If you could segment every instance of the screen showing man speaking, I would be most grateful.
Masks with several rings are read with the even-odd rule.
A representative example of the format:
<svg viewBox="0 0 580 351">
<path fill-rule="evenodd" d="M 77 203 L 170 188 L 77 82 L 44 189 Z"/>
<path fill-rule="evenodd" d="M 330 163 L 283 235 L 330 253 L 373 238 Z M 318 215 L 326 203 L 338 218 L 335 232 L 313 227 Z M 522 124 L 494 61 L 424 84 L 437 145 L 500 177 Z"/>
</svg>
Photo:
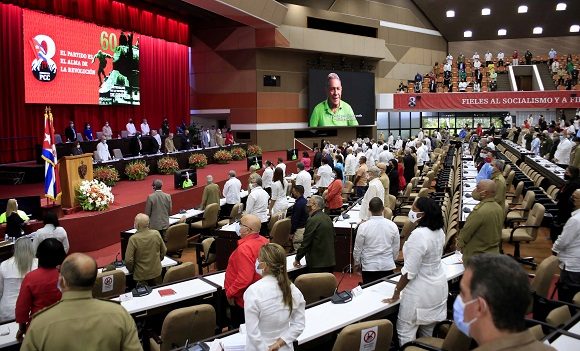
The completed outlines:
<svg viewBox="0 0 580 351">
<path fill-rule="evenodd" d="M 341 127 L 371 125 L 375 125 L 375 97 L 374 74 L 369 72 L 353 72 L 309 69 L 309 127 Z"/>
<path fill-rule="evenodd" d="M 89 104 L 110 105 L 119 104 L 140 105 L 139 77 L 139 35 L 111 28 L 28 10 L 23 10 L 24 67 L 25 103 L 74 104 Z"/>
</svg>

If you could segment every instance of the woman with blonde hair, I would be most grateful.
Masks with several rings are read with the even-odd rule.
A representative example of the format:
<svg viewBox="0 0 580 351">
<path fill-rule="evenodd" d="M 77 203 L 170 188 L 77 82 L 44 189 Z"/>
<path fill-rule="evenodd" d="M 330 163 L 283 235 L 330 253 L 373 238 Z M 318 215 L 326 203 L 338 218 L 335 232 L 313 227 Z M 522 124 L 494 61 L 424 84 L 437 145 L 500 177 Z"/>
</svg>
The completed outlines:
<svg viewBox="0 0 580 351">
<path fill-rule="evenodd" d="M 262 351 L 293 350 L 293 343 L 303 331 L 305 324 L 305 301 L 303 295 L 290 281 L 287 274 L 286 252 L 280 245 L 273 243 L 268 243 L 261 248 L 256 264 L 256 272 L 264 277 L 251 285 L 244 294 L 244 309 L 247 335 L 246 340 L 246 351 L 258 350 Z"/>
<path fill-rule="evenodd" d="M 23 234 L 23 226 L 29 219 L 25 212 L 18 210 L 18 204 L 16 199 L 9 199 L 7 203 L 6 212 L 0 216 L 0 223 L 6 222 L 6 233 L 9 237 L 14 238 L 20 238 Z"/>
<path fill-rule="evenodd" d="M 37 268 L 38 262 L 35 256 L 35 251 L 31 240 L 27 238 L 19 238 L 14 244 L 14 256 L 0 264 L 0 323 L 15 319 L 15 306 L 19 293 L 21 284 L 24 277 L 27 273 Z"/>
</svg>

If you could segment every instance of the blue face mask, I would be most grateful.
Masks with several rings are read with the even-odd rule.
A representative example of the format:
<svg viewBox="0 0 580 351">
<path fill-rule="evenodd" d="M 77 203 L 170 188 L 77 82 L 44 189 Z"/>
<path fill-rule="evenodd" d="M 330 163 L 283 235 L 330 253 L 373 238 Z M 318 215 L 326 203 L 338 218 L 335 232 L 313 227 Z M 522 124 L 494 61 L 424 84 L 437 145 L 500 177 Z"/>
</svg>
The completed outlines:
<svg viewBox="0 0 580 351">
<path fill-rule="evenodd" d="M 255 266 L 255 270 L 258 275 L 262 276 L 263 274 L 263 269 L 259 267 L 260 265 L 260 263 L 258 259 L 256 259 Z"/>
<path fill-rule="evenodd" d="M 463 301 L 460 294 L 458 295 L 454 302 L 453 309 L 453 319 L 457 327 L 461 332 L 467 336 L 470 336 L 469 329 L 471 324 L 473 324 L 477 319 L 477 317 L 468 322 L 464 322 L 464 311 L 466 306 L 476 301 L 478 299 L 474 299 L 465 303 Z"/>
</svg>

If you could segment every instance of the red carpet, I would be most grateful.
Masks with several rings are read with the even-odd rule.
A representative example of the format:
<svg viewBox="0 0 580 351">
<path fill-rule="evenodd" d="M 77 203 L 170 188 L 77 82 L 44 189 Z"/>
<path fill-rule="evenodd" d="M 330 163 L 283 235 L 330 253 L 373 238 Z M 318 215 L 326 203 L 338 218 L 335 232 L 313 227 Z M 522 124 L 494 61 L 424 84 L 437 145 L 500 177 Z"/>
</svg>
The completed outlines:
<svg viewBox="0 0 580 351">
<path fill-rule="evenodd" d="M 120 250 L 119 239 L 119 233 L 124 230 L 132 228 L 135 215 L 144 210 L 146 198 L 151 192 L 151 182 L 157 178 L 162 179 L 165 185 L 163 190 L 172 196 L 173 206 L 173 212 L 177 212 L 181 209 L 187 209 L 199 206 L 201 200 L 206 175 L 214 175 L 214 181 L 222 188 L 228 177 L 228 170 L 235 170 L 244 187 L 247 187 L 247 180 L 249 173 L 246 169 L 246 161 L 233 161 L 228 164 L 212 164 L 203 169 L 197 170 L 198 185 L 192 189 L 184 190 L 173 190 L 173 176 L 152 175 L 147 177 L 144 181 L 121 181 L 112 189 L 116 200 L 106 212 L 79 212 L 65 216 L 60 219 L 62 225 L 67 231 L 70 243 L 70 252 L 87 252 L 100 261 L 111 262 Z M 1 197 L 12 197 L 30 195 L 38 195 L 43 193 L 43 184 L 25 184 L 14 186 L 0 186 Z M 270 160 L 274 161 L 279 157 L 286 158 L 286 151 L 265 152 L 263 161 Z M 287 173 L 296 172 L 296 161 L 287 163 Z"/>
</svg>

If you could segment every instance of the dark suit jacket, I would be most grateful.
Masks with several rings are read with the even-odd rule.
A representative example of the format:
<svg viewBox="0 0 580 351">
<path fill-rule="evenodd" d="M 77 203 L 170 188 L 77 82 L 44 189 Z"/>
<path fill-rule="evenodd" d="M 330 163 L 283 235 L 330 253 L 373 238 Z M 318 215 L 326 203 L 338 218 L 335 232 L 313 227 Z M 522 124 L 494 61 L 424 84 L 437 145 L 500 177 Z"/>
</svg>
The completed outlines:
<svg viewBox="0 0 580 351">
<path fill-rule="evenodd" d="M 66 141 L 71 142 L 73 142 L 77 140 L 76 130 L 71 129 L 70 126 L 65 129 L 65 135 Z"/>
<path fill-rule="evenodd" d="M 296 255 L 296 260 L 299 261 L 306 256 L 307 267 L 314 268 L 319 268 L 332 267 L 336 265 L 335 256 L 335 249 L 334 244 L 336 236 L 332 221 L 329 216 L 319 210 L 307 220 L 302 244 Z"/>
<path fill-rule="evenodd" d="M 146 202 L 145 214 L 147 214 L 150 218 L 150 229 L 161 230 L 167 229 L 169 225 L 169 217 L 172 211 L 172 203 L 170 195 L 167 194 L 159 190 L 149 195 Z"/>
</svg>

